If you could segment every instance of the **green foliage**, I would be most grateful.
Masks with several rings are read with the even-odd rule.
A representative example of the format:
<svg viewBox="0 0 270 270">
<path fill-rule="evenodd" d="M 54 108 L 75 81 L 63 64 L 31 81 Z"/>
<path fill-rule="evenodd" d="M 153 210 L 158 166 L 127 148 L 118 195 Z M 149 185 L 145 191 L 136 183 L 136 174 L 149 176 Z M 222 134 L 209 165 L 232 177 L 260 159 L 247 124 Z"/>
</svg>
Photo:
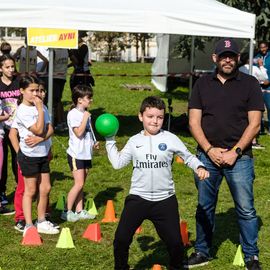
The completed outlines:
<svg viewBox="0 0 270 270">
<path fill-rule="evenodd" d="M 256 31 L 255 29 L 256 40 L 264 40 L 269 41 L 270 39 L 270 34 L 269 30 L 270 24 L 270 2 L 267 0 L 257 0 L 253 1 L 237 0 L 220 0 L 220 2 L 224 3 L 230 6 L 240 9 L 240 10 L 252 13 L 256 15 Z"/>
<path fill-rule="evenodd" d="M 128 44 L 127 35 L 126 33 L 118 32 L 94 32 L 93 36 L 91 39 L 91 46 L 97 51 L 106 52 L 106 56 L 105 60 L 109 61 L 116 61 L 117 55 L 119 51 L 125 50 Z"/>
<path fill-rule="evenodd" d="M 217 0 L 229 6 L 231 6 L 244 11 L 252 13 L 256 15 L 256 22 L 255 39 L 259 41 L 259 40 L 263 40 L 270 41 L 270 33 L 269 29 L 270 27 L 270 2 L 266 0 L 244 1 L 246 0 Z M 192 38 L 189 36 L 179 36 L 179 40 L 177 45 L 173 49 L 171 52 L 176 58 L 186 58 L 190 61 L 191 48 Z M 195 37 L 194 43 L 195 49 L 195 55 L 197 50 L 204 51 L 206 44 L 214 38 L 211 37 Z"/>
<path fill-rule="evenodd" d="M 138 53 L 140 43 L 141 45 L 141 62 L 144 63 L 145 51 L 146 45 L 146 41 L 154 37 L 154 34 L 144 33 L 131 33 L 130 36 L 130 41 L 134 46 L 135 44 L 136 50 L 136 58 L 138 63 L 139 58 Z"/>
<path fill-rule="evenodd" d="M 175 56 L 175 58 L 187 58 L 189 61 L 190 59 L 192 44 L 192 37 L 190 36 L 179 36 L 179 37 L 178 41 L 176 45 L 170 53 L 171 54 Z M 196 55 L 196 51 L 203 51 L 204 53 L 205 46 L 208 41 L 212 40 L 212 38 L 204 37 L 195 37 L 194 39 L 195 57 Z"/>
<path fill-rule="evenodd" d="M 41 247 L 26 247 L 21 245 L 22 234 L 14 230 L 14 223 L 13 216 L 0 216 L 0 242 L 2 249 L 0 260 L 0 267 L 4 270 L 53 270 L 57 269 L 70 270 L 113 270 L 113 242 L 114 234 L 117 224 L 102 224 L 101 221 L 104 215 L 106 202 L 109 198 L 113 200 L 117 217 L 119 217 L 123 208 L 125 198 L 129 191 L 132 169 L 131 165 L 120 170 L 114 170 L 110 164 L 106 155 L 103 138 L 99 137 L 101 148 L 94 153 L 93 166 L 88 175 L 84 190 L 86 197 L 93 197 L 99 214 L 95 220 L 89 222 L 83 221 L 75 223 L 64 222 L 59 219 L 60 212 L 55 209 L 58 197 L 63 193 L 67 194 L 73 183 L 72 176 L 68 166 L 65 152 L 67 147 L 68 137 L 67 132 L 56 132 L 53 138 L 53 151 L 54 157 L 51 163 L 51 177 L 52 187 L 50 198 L 53 219 L 60 224 L 61 228 L 69 227 L 76 249 L 61 249 L 55 248 L 59 235 L 41 235 L 44 241 Z M 150 77 L 96 77 L 96 85 L 94 89 L 94 101 L 90 110 L 94 121 L 102 113 L 106 112 L 114 114 L 120 122 L 120 128 L 116 137 L 118 147 L 121 149 L 127 141 L 129 137 L 141 130 L 141 124 L 137 118 L 138 111 L 142 99 L 149 95 L 157 95 L 162 97 L 167 105 L 167 96 L 172 98 L 173 113 L 176 117 L 187 110 L 187 89 L 178 88 L 174 92 L 164 94 L 156 90 L 150 91 L 132 91 L 120 86 L 125 83 L 134 84 L 150 84 Z M 214 260 L 202 269 L 208 270 L 219 269 L 217 270 L 243 269 L 232 265 L 239 241 L 239 233 L 230 193 L 225 182 L 222 183 L 216 213 L 216 228 L 213 246 Z M 259 238 L 260 258 L 265 270 L 270 263 L 269 244 L 270 239 L 269 232 L 270 223 L 269 178 L 270 173 L 269 158 L 269 151 L 270 147 L 269 136 L 265 135 L 259 140 L 267 149 L 255 151 L 256 180 L 254 184 L 255 200 L 256 207 L 259 218 Z M 130 266 L 137 270 L 144 270 L 151 269 L 153 264 L 157 263 L 164 266 L 168 265 L 168 256 L 164 245 L 157 235 L 153 226 L 148 220 L 142 224 L 143 232 L 134 236 L 130 251 Z M 197 203 L 197 192 L 194 184 L 191 170 L 181 164 L 173 163 L 173 173 L 181 218 L 187 220 L 190 234 L 190 239 L 193 245 L 196 236 L 195 227 L 195 211 Z M 94 63 L 91 70 L 93 74 L 150 74 L 151 64 L 99 63 Z M 101 222 L 102 241 L 98 243 L 91 242 L 81 237 L 89 223 Z M 190 150 L 195 153 L 196 144 L 190 135 L 185 132 L 178 134 Z M 12 201 L 15 185 L 13 175 L 9 173 L 7 194 L 10 201 Z M 71 104 L 70 91 L 67 82 L 63 98 L 66 113 Z M 36 218 L 36 203 L 33 202 L 33 217 Z M 194 249 L 190 247 L 186 252 L 191 253 Z"/>
<path fill-rule="evenodd" d="M 12 33 L 15 33 L 17 37 L 18 36 L 25 36 L 26 34 L 26 28 L 21 28 L 9 27 L 7 33 L 9 37 Z M 4 27 L 0 27 L 0 36 L 3 36 L 5 33 L 5 29 Z"/>
</svg>

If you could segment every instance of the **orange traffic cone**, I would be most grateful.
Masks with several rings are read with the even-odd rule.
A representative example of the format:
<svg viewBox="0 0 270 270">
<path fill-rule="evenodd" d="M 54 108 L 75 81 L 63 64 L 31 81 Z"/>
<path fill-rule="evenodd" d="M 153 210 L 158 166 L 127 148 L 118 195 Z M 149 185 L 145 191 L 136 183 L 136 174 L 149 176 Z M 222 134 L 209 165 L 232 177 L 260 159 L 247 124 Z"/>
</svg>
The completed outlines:
<svg viewBox="0 0 270 270">
<path fill-rule="evenodd" d="M 176 155 L 175 161 L 180 164 L 183 164 L 184 162 L 184 161 L 181 157 L 177 156 Z"/>
<path fill-rule="evenodd" d="M 142 226 L 139 226 L 135 232 L 136 234 L 140 234 L 142 231 Z"/>
<path fill-rule="evenodd" d="M 101 239 L 101 234 L 100 225 L 97 223 L 93 223 L 95 224 L 90 224 L 87 228 L 83 235 L 83 238 L 85 238 L 92 241 L 99 242 L 100 242 L 102 238 Z"/>
<path fill-rule="evenodd" d="M 22 245 L 33 246 L 37 246 L 42 245 L 42 240 L 40 236 L 37 231 L 36 227 L 32 226 L 31 227 L 27 229 L 25 234 L 21 243 Z"/>
<path fill-rule="evenodd" d="M 188 233 L 187 221 L 183 220 L 181 220 L 180 223 L 180 229 L 182 240 L 184 246 L 189 246 L 191 244 L 189 240 Z"/>
<path fill-rule="evenodd" d="M 115 216 L 115 211 L 114 209 L 113 202 L 112 200 L 108 200 L 107 202 L 104 218 L 103 217 L 102 222 L 117 222 L 118 220 Z"/>
<path fill-rule="evenodd" d="M 161 266 L 158 264 L 154 264 L 152 270 L 162 270 Z"/>
</svg>

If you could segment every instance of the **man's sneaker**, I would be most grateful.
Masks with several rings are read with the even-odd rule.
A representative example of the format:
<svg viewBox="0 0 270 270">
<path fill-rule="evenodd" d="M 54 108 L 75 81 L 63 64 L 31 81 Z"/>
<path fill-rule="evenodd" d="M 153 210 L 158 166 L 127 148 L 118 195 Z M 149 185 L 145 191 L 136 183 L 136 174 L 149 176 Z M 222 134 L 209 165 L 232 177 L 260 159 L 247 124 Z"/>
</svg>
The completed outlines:
<svg viewBox="0 0 270 270">
<path fill-rule="evenodd" d="M 78 213 L 75 214 L 80 218 L 78 219 L 82 220 L 93 219 L 97 216 L 89 214 L 86 210 L 83 210 Z"/>
<path fill-rule="evenodd" d="M 15 211 L 13 210 L 11 210 L 7 208 L 4 206 L 0 206 L 0 215 L 11 215 L 15 214 Z"/>
<path fill-rule="evenodd" d="M 59 230 L 53 227 L 51 223 L 49 221 L 45 220 L 46 221 L 38 222 L 37 225 L 37 229 L 38 233 L 51 234 L 58 234 L 59 232 Z"/>
<path fill-rule="evenodd" d="M 20 232 L 24 232 L 25 224 L 25 220 L 18 220 L 15 224 L 14 228 L 18 231 Z"/>
<path fill-rule="evenodd" d="M 252 256 L 250 260 L 246 262 L 246 270 L 261 270 L 262 268 L 260 266 L 259 261 L 257 256 Z"/>
<path fill-rule="evenodd" d="M 199 252 L 194 252 L 196 253 L 192 253 L 188 259 L 188 261 L 184 264 L 184 268 L 187 269 L 191 269 L 196 267 L 203 266 L 209 263 L 209 259 L 201 253 Z"/>
<path fill-rule="evenodd" d="M 252 149 L 265 149 L 265 147 L 258 143 L 252 143 Z"/>
<path fill-rule="evenodd" d="M 74 212 L 70 210 L 68 211 L 64 211 L 61 213 L 61 217 L 59 217 L 63 220 L 71 222 L 75 222 L 79 220 L 79 218 L 78 214 L 74 213 Z"/>
<path fill-rule="evenodd" d="M 0 195 L 0 203 L 3 205 L 7 205 L 8 203 L 7 197 L 5 193 L 6 192 L 2 192 Z"/>
</svg>

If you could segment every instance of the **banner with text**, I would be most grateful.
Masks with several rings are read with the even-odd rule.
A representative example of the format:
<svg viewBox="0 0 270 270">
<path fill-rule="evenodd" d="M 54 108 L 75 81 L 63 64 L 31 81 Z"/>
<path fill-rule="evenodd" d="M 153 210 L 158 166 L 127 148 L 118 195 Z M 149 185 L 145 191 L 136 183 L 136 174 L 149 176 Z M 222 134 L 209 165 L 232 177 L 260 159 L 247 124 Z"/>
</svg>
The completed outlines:
<svg viewBox="0 0 270 270">
<path fill-rule="evenodd" d="M 29 46 L 41 46 L 53 48 L 71 48 L 76 49 L 78 46 L 78 30 L 63 29 L 59 29 L 37 28 L 27 28 L 27 42 Z"/>
</svg>

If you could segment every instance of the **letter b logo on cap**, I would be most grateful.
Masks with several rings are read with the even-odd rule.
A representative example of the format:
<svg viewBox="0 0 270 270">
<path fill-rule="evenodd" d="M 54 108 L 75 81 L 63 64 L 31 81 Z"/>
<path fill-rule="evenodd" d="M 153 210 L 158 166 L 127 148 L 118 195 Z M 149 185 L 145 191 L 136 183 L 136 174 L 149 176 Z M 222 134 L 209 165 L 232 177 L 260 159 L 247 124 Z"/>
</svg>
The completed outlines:
<svg viewBox="0 0 270 270">
<path fill-rule="evenodd" d="M 226 48 L 230 48 L 231 46 L 231 41 L 229 40 L 224 40 L 225 45 L 223 46 Z"/>
</svg>

